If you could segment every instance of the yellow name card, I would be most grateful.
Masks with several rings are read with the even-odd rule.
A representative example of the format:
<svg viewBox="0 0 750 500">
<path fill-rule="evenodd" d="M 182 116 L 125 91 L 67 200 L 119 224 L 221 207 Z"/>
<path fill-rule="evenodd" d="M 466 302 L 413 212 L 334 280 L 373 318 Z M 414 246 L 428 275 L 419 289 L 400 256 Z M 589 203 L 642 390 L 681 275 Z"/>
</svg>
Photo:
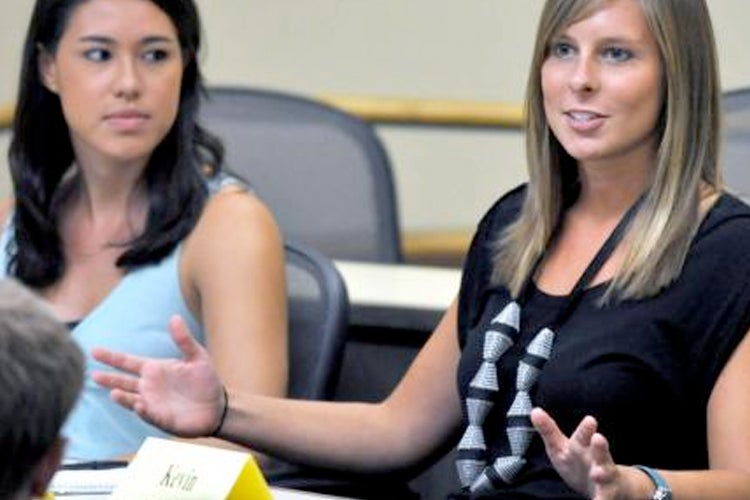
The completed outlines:
<svg viewBox="0 0 750 500">
<path fill-rule="evenodd" d="M 116 500 L 273 500 L 268 486 L 256 462 L 251 454 L 176 441 L 154 438 L 147 438 L 128 467 L 127 471 L 110 498 Z"/>
</svg>

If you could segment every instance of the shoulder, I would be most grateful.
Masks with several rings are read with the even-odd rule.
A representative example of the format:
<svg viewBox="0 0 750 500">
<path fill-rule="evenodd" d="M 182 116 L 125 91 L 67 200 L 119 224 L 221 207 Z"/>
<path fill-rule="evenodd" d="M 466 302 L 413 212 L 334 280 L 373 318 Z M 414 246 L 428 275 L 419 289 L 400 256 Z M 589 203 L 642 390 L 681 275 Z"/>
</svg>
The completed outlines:
<svg viewBox="0 0 750 500">
<path fill-rule="evenodd" d="M 524 183 L 512 189 L 497 199 L 485 214 L 482 221 L 489 220 L 497 221 L 499 220 L 508 223 L 516 219 L 520 213 L 524 201 L 526 197 L 527 189 L 527 184 Z"/>
<path fill-rule="evenodd" d="M 706 215 L 704 223 L 701 232 L 706 233 L 714 230 L 728 224 L 732 227 L 750 224 L 750 207 L 746 202 L 731 194 L 727 193 L 722 193 L 718 199 Z"/>
<path fill-rule="evenodd" d="M 228 248 L 262 248 L 269 245 L 273 250 L 281 245 L 281 235 L 275 220 L 269 208 L 255 195 L 238 184 L 231 184 L 223 187 L 208 199 L 197 223 L 186 242 L 186 252 L 194 248 L 202 253 L 207 252 L 223 252 Z"/>
<path fill-rule="evenodd" d="M 750 207 L 733 195 L 723 194 L 706 214 L 688 251 L 680 277 L 675 288 L 698 297 L 704 305 L 727 301 L 731 297 L 740 298 L 750 306 L 750 232 Z"/>
<path fill-rule="evenodd" d="M 240 184 L 226 184 L 208 198 L 200 219 L 214 219 L 220 216 L 223 217 L 229 215 L 240 216 L 244 216 L 250 219 L 272 219 L 271 213 L 267 206 L 251 191 Z"/>
<path fill-rule="evenodd" d="M 521 211 L 527 191 L 526 183 L 507 192 L 496 201 L 485 214 L 479 223 L 466 256 L 464 263 L 459 294 L 458 325 L 460 332 L 465 332 L 469 324 L 473 324 L 482 307 L 482 302 L 487 290 L 492 287 L 491 282 L 494 265 L 493 258 L 497 243 L 503 230 L 517 219 Z"/>
<path fill-rule="evenodd" d="M 737 251 L 744 252 L 750 251 L 750 207 L 745 202 L 730 194 L 723 193 L 706 215 L 695 237 L 694 244 L 697 249 L 708 248 L 715 252 L 722 248 L 726 249 L 720 253 Z"/>
<path fill-rule="evenodd" d="M 669 314 L 669 322 L 679 325 L 691 362 L 687 372 L 694 374 L 698 383 L 695 390 L 708 395 L 716 379 L 734 350 L 750 327 L 750 221 L 750 207 L 734 196 L 724 193 L 714 204 L 706 214 L 689 250 L 681 275 L 670 287 L 663 292 L 660 307 Z"/>
<path fill-rule="evenodd" d="M 210 304 L 217 305 L 217 298 L 224 297 L 225 304 L 248 297 L 249 290 L 265 290 L 265 283 L 283 283 L 284 257 L 283 240 L 272 214 L 265 204 L 252 193 L 237 184 L 223 187 L 207 200 L 197 223 L 183 244 L 179 264 L 181 285 L 191 311 L 202 316 Z M 200 321 L 210 321 L 205 316 Z"/>
<path fill-rule="evenodd" d="M 493 241 L 498 237 L 500 232 L 517 219 L 521 211 L 527 192 L 527 184 L 522 184 L 507 192 L 494 202 L 494 203 L 487 211 L 479 222 L 473 239 L 472 246 L 474 246 L 489 239 Z"/>
<path fill-rule="evenodd" d="M 12 199 L 7 199 L 0 201 L 0 227 L 4 227 L 13 211 L 15 204 L 15 200 L 11 198 Z"/>
</svg>

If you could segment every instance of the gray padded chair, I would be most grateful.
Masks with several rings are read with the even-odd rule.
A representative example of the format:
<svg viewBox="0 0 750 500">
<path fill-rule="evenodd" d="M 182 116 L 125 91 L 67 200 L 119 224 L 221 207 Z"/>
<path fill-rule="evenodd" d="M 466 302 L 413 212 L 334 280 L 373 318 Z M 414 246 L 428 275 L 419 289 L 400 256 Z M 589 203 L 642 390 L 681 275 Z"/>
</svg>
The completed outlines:
<svg viewBox="0 0 750 500">
<path fill-rule="evenodd" d="M 385 150 L 371 127 L 358 118 L 316 101 L 283 93 L 247 88 L 209 88 L 200 110 L 201 123 L 225 142 L 227 169 L 247 181 L 272 210 L 285 236 L 290 240 L 312 246 L 331 258 L 391 263 L 402 261 L 395 191 L 390 164 Z"/>
<path fill-rule="evenodd" d="M 345 285 L 333 262 L 316 250 L 300 244 L 286 242 L 285 247 L 287 290 L 289 312 L 290 370 L 289 396 L 298 399 L 326 400 L 332 398 L 342 361 L 347 321 L 348 303 Z M 274 486 L 331 494 L 344 497 L 382 499 L 413 499 L 417 497 L 401 483 L 391 484 L 389 479 L 381 476 L 367 477 L 302 466 L 279 460 L 269 460 L 264 469 L 265 478 Z"/>
<path fill-rule="evenodd" d="M 287 299 L 289 327 L 289 396 L 293 398 L 319 400 L 332 398 L 342 363 L 348 316 L 348 299 L 344 282 L 332 261 L 315 250 L 302 245 L 287 242 L 285 246 Z"/>
<path fill-rule="evenodd" d="M 725 181 L 729 189 L 746 201 L 750 200 L 750 87 L 726 92 L 723 96 L 724 126 L 723 148 L 722 153 Z"/>
</svg>

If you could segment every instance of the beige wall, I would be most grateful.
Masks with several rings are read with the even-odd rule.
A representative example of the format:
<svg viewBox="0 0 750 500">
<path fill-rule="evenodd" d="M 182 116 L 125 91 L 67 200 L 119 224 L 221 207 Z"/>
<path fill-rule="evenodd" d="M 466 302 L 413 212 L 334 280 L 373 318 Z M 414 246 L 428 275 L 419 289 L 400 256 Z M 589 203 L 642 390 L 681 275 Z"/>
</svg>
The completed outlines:
<svg viewBox="0 0 750 500">
<path fill-rule="evenodd" d="M 197 0 L 204 19 L 207 44 L 203 57 L 204 69 L 210 84 L 250 84 L 311 94 L 329 92 L 356 94 L 490 100 L 516 102 L 521 100 L 540 0 Z M 495 197 L 524 178 L 523 138 L 517 132 L 389 127 L 377 128 L 393 160 L 403 225 L 406 230 L 470 228 Z M 745 48 L 750 46 L 750 32 L 745 25 L 750 9 L 746 0 L 708 0 L 717 33 L 725 89 L 750 85 L 750 59 Z M 0 103 L 13 98 L 22 40 L 31 8 L 32 0 L 2 0 L 0 23 Z M 0 195 L 8 192 L 4 153 L 7 144 L 0 138 Z"/>
</svg>

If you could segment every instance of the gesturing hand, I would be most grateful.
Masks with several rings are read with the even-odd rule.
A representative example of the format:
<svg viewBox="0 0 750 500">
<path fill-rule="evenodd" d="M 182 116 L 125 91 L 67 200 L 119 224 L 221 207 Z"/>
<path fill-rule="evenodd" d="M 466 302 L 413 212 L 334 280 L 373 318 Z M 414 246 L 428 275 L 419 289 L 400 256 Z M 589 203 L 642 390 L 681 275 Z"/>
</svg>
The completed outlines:
<svg viewBox="0 0 750 500">
<path fill-rule="evenodd" d="M 111 391 L 111 398 L 121 405 L 134 411 L 143 419 L 169 432 L 186 437 L 194 437 L 208 435 L 215 429 L 220 418 L 224 403 L 222 385 L 212 365 L 208 352 L 191 336 L 182 318 L 175 316 L 170 321 L 169 325 L 172 338 L 183 354 L 183 359 L 154 359 L 119 353 L 100 348 L 92 349 L 92 356 L 98 361 L 127 373 L 95 371 L 92 375 L 95 382 Z"/>
<path fill-rule="evenodd" d="M 597 422 L 591 415 L 584 418 L 569 438 L 563 434 L 553 419 L 543 409 L 535 408 L 531 414 L 532 423 L 542 438 L 550 461 L 563 480 L 574 490 L 595 500 L 608 500 L 628 498 L 628 485 L 621 468 L 615 464 L 610 453 L 607 439 L 597 431 Z"/>
</svg>

